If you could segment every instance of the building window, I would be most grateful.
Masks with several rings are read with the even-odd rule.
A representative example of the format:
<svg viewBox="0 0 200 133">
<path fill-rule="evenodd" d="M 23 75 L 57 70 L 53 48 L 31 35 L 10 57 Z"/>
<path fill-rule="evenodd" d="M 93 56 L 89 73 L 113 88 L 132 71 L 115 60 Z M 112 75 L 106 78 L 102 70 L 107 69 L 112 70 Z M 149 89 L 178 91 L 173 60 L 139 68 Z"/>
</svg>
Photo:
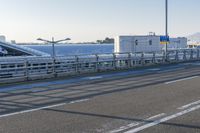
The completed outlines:
<svg viewBox="0 0 200 133">
<path fill-rule="evenodd" d="M 149 40 L 149 45 L 152 45 L 152 40 Z"/>
<path fill-rule="evenodd" d="M 138 45 L 138 40 L 135 40 L 135 45 Z"/>
</svg>

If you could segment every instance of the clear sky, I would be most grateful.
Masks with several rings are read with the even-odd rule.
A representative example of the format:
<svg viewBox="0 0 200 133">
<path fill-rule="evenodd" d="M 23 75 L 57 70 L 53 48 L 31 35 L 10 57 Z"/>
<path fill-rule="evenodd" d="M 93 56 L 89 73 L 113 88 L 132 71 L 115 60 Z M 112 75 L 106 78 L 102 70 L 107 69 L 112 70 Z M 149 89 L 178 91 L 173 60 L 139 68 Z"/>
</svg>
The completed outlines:
<svg viewBox="0 0 200 133">
<path fill-rule="evenodd" d="M 143 34 L 147 34 L 151 31 L 155 32 L 158 34 L 164 34 L 165 30 L 164 28 L 165 20 L 164 13 L 165 0 L 0 0 L 0 34 L 6 35 L 9 40 L 15 40 L 18 42 L 35 42 L 38 37 L 49 39 L 53 36 L 57 39 L 61 39 L 67 37 L 71 37 L 74 42 L 81 41 L 93 41 L 107 37 L 114 37 L 118 35 Z M 194 33 L 200 31 L 200 19 L 199 15 L 200 9 L 200 0 L 169 0 L 169 32 L 171 36 L 186 36 Z"/>
</svg>

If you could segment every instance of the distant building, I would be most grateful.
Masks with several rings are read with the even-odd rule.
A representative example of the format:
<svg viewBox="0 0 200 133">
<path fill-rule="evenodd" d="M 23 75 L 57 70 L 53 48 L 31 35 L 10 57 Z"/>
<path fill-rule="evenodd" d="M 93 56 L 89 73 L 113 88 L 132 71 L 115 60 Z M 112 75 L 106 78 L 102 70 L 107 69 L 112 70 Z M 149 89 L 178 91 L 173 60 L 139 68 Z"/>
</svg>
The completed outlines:
<svg viewBox="0 0 200 133">
<path fill-rule="evenodd" d="M 118 53 L 131 52 L 129 53 L 142 52 L 147 52 L 160 51 L 164 49 L 165 47 L 165 45 L 161 44 L 160 40 L 160 36 L 157 36 L 154 34 L 150 35 L 138 36 L 119 36 L 115 38 L 114 51 L 114 52 Z M 169 39 L 170 41 L 168 45 L 169 50 L 170 49 L 174 49 L 187 48 L 187 38 L 183 38 L 185 37 L 181 38 L 171 38 Z"/>
<path fill-rule="evenodd" d="M 170 38 L 170 42 L 168 46 L 168 48 L 172 49 L 176 49 L 187 48 L 188 47 L 187 42 L 187 38 L 183 37 L 180 37 L 176 38 Z"/>
<path fill-rule="evenodd" d="M 0 37 L 0 41 L 2 42 L 6 42 L 6 37 L 2 35 Z"/>
<path fill-rule="evenodd" d="M 16 44 L 16 41 L 15 40 L 11 40 L 12 45 L 13 44 Z"/>
</svg>

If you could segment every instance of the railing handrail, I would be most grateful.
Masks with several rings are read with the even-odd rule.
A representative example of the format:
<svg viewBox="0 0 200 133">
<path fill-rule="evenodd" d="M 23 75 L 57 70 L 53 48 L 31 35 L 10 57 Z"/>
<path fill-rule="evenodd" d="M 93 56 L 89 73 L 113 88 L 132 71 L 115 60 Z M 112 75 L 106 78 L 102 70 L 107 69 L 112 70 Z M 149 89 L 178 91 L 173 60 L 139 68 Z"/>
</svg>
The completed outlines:
<svg viewBox="0 0 200 133">
<path fill-rule="evenodd" d="M 200 49 L 185 49 L 180 51 L 178 50 L 172 50 L 167 53 L 167 60 L 164 51 L 155 52 L 125 53 L 109 53 L 108 55 L 104 56 L 106 54 L 84 55 L 62 56 L 54 58 L 50 56 L 44 57 L 35 56 L 19 57 L 0 57 L 0 83 L 17 82 L 18 80 L 23 81 L 37 79 L 63 76 L 66 76 L 75 74 L 86 73 L 103 71 L 112 70 L 123 69 L 127 69 L 136 67 L 141 66 L 177 62 L 200 60 Z"/>
</svg>

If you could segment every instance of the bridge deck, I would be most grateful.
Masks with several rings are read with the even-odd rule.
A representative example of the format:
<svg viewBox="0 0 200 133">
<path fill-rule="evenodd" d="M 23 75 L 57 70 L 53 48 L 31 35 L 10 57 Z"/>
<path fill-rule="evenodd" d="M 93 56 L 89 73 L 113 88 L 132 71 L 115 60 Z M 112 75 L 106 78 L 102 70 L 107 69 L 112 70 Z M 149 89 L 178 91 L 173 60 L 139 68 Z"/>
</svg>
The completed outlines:
<svg viewBox="0 0 200 133">
<path fill-rule="evenodd" d="M 90 133 L 101 132 L 145 132 L 152 133 L 169 132 L 173 133 L 180 132 L 188 132 L 193 133 L 200 132 L 200 121 L 199 119 L 200 101 L 199 97 L 200 91 L 198 82 L 200 82 L 200 77 L 199 63 L 186 63 L 184 64 L 171 66 L 167 66 L 160 68 L 148 68 L 143 71 L 144 72 L 138 71 L 137 76 L 135 75 L 137 71 L 130 71 L 128 72 L 100 75 L 89 77 L 84 77 L 76 79 L 72 82 L 67 82 L 67 80 L 49 81 L 42 81 L 38 84 L 36 83 L 24 85 L 19 85 L 14 87 L 10 86 L 1 88 L 0 97 L 0 126 L 1 124 L 0 132 L 13 133 L 25 133 L 29 132 L 36 133 L 45 133 L 43 132 L 53 133 L 57 132 L 62 133 L 70 132 L 75 133 L 81 133 L 86 132 Z"/>
</svg>

